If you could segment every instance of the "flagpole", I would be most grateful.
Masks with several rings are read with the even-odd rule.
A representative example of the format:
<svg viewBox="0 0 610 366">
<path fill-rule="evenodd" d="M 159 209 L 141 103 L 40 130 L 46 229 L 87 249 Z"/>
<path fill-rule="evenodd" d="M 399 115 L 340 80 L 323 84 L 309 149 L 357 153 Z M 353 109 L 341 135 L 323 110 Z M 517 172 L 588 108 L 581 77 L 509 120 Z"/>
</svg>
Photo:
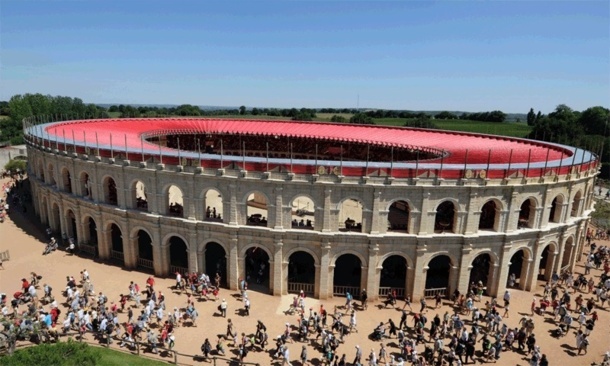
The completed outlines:
<svg viewBox="0 0 610 366">
<path fill-rule="evenodd" d="M 547 147 L 547 156 L 546 154 L 544 169 L 542 173 L 542 176 L 543 178 L 546 173 L 548 162 L 550 151 L 550 147 Z"/>
<path fill-rule="evenodd" d="M 393 162 L 394 150 L 394 146 L 392 146 L 391 151 L 391 158 L 390 173 L 390 177 L 392 176 L 393 170 Z"/>
<path fill-rule="evenodd" d="M 293 145 L 291 141 L 290 146 L 290 171 L 292 174 L 293 170 Z"/>
<path fill-rule="evenodd" d="M 266 171 L 269 172 L 269 144 L 267 140 L 266 145 Z"/>
<path fill-rule="evenodd" d="M 113 148 L 112 138 L 112 134 L 110 134 L 110 146 L 111 154 L 111 158 L 114 159 Z"/>
<path fill-rule="evenodd" d="M 343 170 L 342 172 L 343 164 L 343 145 L 340 145 L 340 175 L 343 175 Z"/>
<path fill-rule="evenodd" d="M 97 155 L 95 156 L 99 156 L 100 155 L 99 148 L 99 143 L 97 131 L 95 133 L 96 143 Z"/>
<path fill-rule="evenodd" d="M 464 165 L 463 171 L 464 169 L 464 178 L 466 175 L 467 166 L 468 156 L 469 150 L 467 149 L 466 149 Z"/>
<path fill-rule="evenodd" d="M 123 160 L 129 160 L 128 151 L 127 138 L 126 134 L 124 134 L 125 146 L 125 159 Z"/>
<path fill-rule="evenodd" d="M 510 173 L 510 169 L 512 160 L 513 153 L 513 149 L 511 149 L 509 157 L 509 160 L 507 172 L 505 175 L 505 179 L 507 178 Z"/>
<path fill-rule="evenodd" d="M 223 163 L 223 139 L 221 138 L 220 142 L 221 146 L 220 157 L 221 164 L 221 168 L 224 168 Z"/>
<path fill-rule="evenodd" d="M 418 178 L 419 168 L 419 148 L 416 152 L 416 163 L 415 178 Z"/>
</svg>

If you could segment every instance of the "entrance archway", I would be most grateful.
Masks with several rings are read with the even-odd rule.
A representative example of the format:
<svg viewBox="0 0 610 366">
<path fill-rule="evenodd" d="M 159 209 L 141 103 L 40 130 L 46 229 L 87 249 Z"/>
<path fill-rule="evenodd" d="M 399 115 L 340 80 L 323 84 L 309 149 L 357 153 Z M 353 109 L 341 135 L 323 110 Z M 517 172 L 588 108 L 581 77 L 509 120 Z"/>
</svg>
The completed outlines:
<svg viewBox="0 0 610 366">
<path fill-rule="evenodd" d="M 478 255 L 473 261 L 471 265 L 470 275 L 469 280 L 469 286 L 473 284 L 477 285 L 480 281 L 484 287 L 488 287 L 488 280 L 492 277 L 491 270 L 493 270 L 492 261 L 491 257 L 488 253 L 484 253 Z"/>
<path fill-rule="evenodd" d="M 573 237 L 569 237 L 566 241 L 564 245 L 563 255 L 562 260 L 561 271 L 565 270 L 566 268 L 570 266 L 573 247 Z"/>
<path fill-rule="evenodd" d="M 309 296 L 313 296 L 315 289 L 315 261 L 311 254 L 303 251 L 296 251 L 290 255 L 288 267 L 288 293 L 298 293 L 302 290 Z"/>
<path fill-rule="evenodd" d="M 186 244 L 182 238 L 176 236 L 172 236 L 169 240 L 170 273 L 174 274 L 177 272 L 184 276 L 188 271 L 188 248 Z"/>
<path fill-rule="evenodd" d="M 527 251 L 522 249 L 518 251 L 511 257 L 509 269 L 509 278 L 507 288 L 510 288 L 511 278 L 514 275 L 515 282 L 513 287 L 523 290 L 525 289 L 525 284 L 527 276 L 529 255 Z"/>
<path fill-rule="evenodd" d="M 51 215 L 52 213 L 52 219 L 50 223 L 50 226 L 55 233 L 59 233 L 61 231 L 60 210 L 58 204 L 54 202 L 52 206 L 52 210 Z"/>
<path fill-rule="evenodd" d="M 112 259 L 119 261 L 120 263 L 124 263 L 124 256 L 123 241 L 122 232 L 118 225 L 113 223 L 110 227 L 110 231 L 109 236 L 110 234 L 111 248 L 112 246 L 111 255 Z"/>
<path fill-rule="evenodd" d="M 426 283 L 425 287 L 426 293 L 436 293 L 435 291 L 441 292 L 442 295 L 446 296 L 448 291 L 449 283 L 449 277 L 451 265 L 451 260 L 449 256 L 445 255 L 438 255 L 431 260 L 428 264 L 428 268 L 426 274 Z"/>
<path fill-rule="evenodd" d="M 91 245 L 97 246 L 98 244 L 97 229 L 97 225 L 95 221 L 92 217 L 89 216 L 87 220 L 85 222 L 85 240 Z"/>
<path fill-rule="evenodd" d="M 340 296 L 345 296 L 348 291 L 354 298 L 360 297 L 362 266 L 362 263 L 359 257 L 353 254 L 343 254 L 336 259 L 333 277 L 333 295 Z"/>
<path fill-rule="evenodd" d="M 398 297 L 404 297 L 406 287 L 407 263 L 406 259 L 399 255 L 391 255 L 383 261 L 380 275 L 379 294 L 381 296 L 386 296 L 393 290 L 395 290 Z"/>
<path fill-rule="evenodd" d="M 73 211 L 72 210 L 68 210 L 66 219 L 67 223 L 66 234 L 68 238 L 73 238 L 76 244 L 77 242 L 78 244 L 77 231 L 77 224 L 75 215 Z"/>
<path fill-rule="evenodd" d="M 137 233 L 137 259 L 137 267 L 146 269 L 150 270 L 154 269 L 153 252 L 152 238 L 150 236 L 147 232 L 143 230 L 139 230 Z"/>
<path fill-rule="evenodd" d="M 221 287 L 226 287 L 227 282 L 226 261 L 226 253 L 223 247 L 219 244 L 215 242 L 208 242 L 205 247 L 205 264 L 206 272 L 213 282 L 217 273 L 219 274 L 221 278 L 220 283 Z"/>
<path fill-rule="evenodd" d="M 553 270 L 554 258 L 555 258 L 554 253 L 556 250 L 555 244 L 550 244 L 545 247 L 540 257 L 538 275 L 537 279 L 541 281 L 548 281 L 551 279 Z"/>
<path fill-rule="evenodd" d="M 245 254 L 245 269 L 246 279 L 251 289 L 266 293 L 269 292 L 270 286 L 270 278 L 269 273 L 270 269 L 269 256 L 265 250 L 256 246 L 248 249 Z"/>
</svg>

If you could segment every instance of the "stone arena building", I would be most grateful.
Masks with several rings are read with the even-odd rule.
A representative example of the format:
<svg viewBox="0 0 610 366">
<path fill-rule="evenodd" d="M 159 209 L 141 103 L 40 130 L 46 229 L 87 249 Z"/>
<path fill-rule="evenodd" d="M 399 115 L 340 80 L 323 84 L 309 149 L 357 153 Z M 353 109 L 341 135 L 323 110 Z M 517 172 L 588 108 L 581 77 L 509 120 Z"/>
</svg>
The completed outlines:
<svg viewBox="0 0 610 366">
<path fill-rule="evenodd" d="M 218 119 L 111 119 L 50 122 L 41 117 L 25 119 L 30 181 L 36 212 L 42 222 L 64 238 L 75 237 L 81 254 L 162 276 L 172 276 L 176 272 L 207 272 L 212 278 L 219 273 L 225 286 L 236 290 L 242 277 L 248 280 L 250 288 L 279 295 L 302 290 L 320 299 L 351 293 L 357 297 L 364 288 L 372 299 L 393 290 L 416 299 L 440 293 L 465 292 L 471 282 L 482 281 L 491 296 L 502 295 L 512 273 L 520 290 L 534 290 L 537 280 L 548 280 L 553 273 L 573 266 L 582 250 L 593 202 L 592 194 L 599 163 L 596 154 L 567 146 L 497 136 L 402 128 L 312 122 L 224 120 Z"/>
</svg>

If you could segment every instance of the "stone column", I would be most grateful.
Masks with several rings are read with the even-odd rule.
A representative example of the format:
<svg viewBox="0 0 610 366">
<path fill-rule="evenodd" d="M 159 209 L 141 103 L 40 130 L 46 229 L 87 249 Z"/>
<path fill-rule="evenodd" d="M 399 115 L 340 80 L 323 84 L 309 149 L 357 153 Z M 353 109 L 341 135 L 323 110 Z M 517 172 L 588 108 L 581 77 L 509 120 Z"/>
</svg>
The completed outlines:
<svg viewBox="0 0 610 366">
<path fill-rule="evenodd" d="M 101 260 L 107 260 L 111 258 L 111 251 L 112 249 L 111 244 L 108 240 L 111 232 L 110 230 L 105 230 L 98 226 L 98 246 L 99 256 Z"/>
<path fill-rule="evenodd" d="M 518 198 L 518 192 L 513 191 L 511 195 L 511 199 L 507 208 L 507 212 L 508 210 L 506 221 L 505 232 L 511 232 L 517 230 L 519 216 L 520 210 L 520 206 L 517 200 Z"/>
<path fill-rule="evenodd" d="M 194 210 L 194 217 L 196 220 L 203 221 L 206 219 L 205 214 L 205 212 L 204 199 L 200 198 L 196 197 L 198 198 L 193 198 Z"/>
<path fill-rule="evenodd" d="M 274 225 L 274 229 L 283 229 L 283 199 L 282 192 L 283 194 L 283 189 L 282 187 L 278 187 L 274 189 L 276 194 L 275 199 L 275 216 L 273 221 Z"/>
<path fill-rule="evenodd" d="M 324 241 L 321 246 L 320 272 L 319 277 L 319 299 L 327 299 L 332 296 L 333 292 L 332 287 L 332 282 L 331 275 L 333 272 L 334 268 L 330 268 L 330 257 L 331 245 L 330 241 Z"/>
<path fill-rule="evenodd" d="M 436 211 L 430 211 L 430 192 L 422 193 L 423 197 L 422 208 L 420 220 L 419 229 L 418 235 L 423 236 L 428 235 L 428 233 L 434 233 L 434 227 Z M 413 295 L 415 296 L 423 296 L 423 288 L 421 294 L 417 293 Z M 413 300 L 416 298 L 414 297 Z"/>
<path fill-rule="evenodd" d="M 282 290 L 281 295 L 287 295 L 288 293 L 288 283 L 289 265 L 289 261 L 282 260 L 282 271 L 281 286 Z M 316 270 L 317 272 L 317 267 Z M 315 289 L 314 292 L 315 294 Z"/>
<path fill-rule="evenodd" d="M 80 205 L 78 205 L 78 201 L 77 200 L 76 213 L 75 211 L 76 235 L 77 237 L 76 244 L 80 244 L 85 242 L 83 225 L 82 222 L 81 218 L 82 218 L 80 211 Z"/>
<path fill-rule="evenodd" d="M 315 268 L 315 272 L 314 293 L 314 297 L 320 299 L 321 299 L 321 295 L 320 297 L 321 291 L 321 265 L 319 264 L 314 264 Z M 327 268 L 323 269 L 327 272 L 328 272 Z"/>
<path fill-rule="evenodd" d="M 498 286 L 498 279 L 500 267 L 500 264 L 494 262 L 494 263 L 491 264 L 487 283 L 487 294 L 490 296 L 495 297 L 499 297 Z"/>
<path fill-rule="evenodd" d="M 454 233 L 459 234 L 464 234 L 466 229 L 467 219 L 468 215 L 468 211 L 457 211 L 457 218 L 456 223 L 454 227 Z"/>
<path fill-rule="evenodd" d="M 375 189 L 373 196 L 372 211 L 370 215 L 370 227 L 365 231 L 363 226 L 363 232 L 369 232 L 372 234 L 379 234 L 382 230 L 381 225 L 386 226 L 387 218 L 385 222 L 381 222 L 380 202 L 382 193 L 382 191 L 378 189 Z"/>
<path fill-rule="evenodd" d="M 241 271 L 238 254 L 238 239 L 237 234 L 233 234 L 229 242 L 229 250 L 227 264 L 227 281 L 228 287 L 232 290 L 237 290 L 238 288 L 239 272 Z"/>
<path fill-rule="evenodd" d="M 282 288 L 283 272 L 283 243 L 281 237 L 278 238 L 276 237 L 274 245 L 273 259 L 272 257 L 273 264 L 270 263 L 271 268 L 270 269 L 270 284 L 272 284 L 272 294 L 275 296 L 282 296 L 283 286 Z"/>
<path fill-rule="evenodd" d="M 478 232 L 478 225 L 480 218 L 481 210 L 479 203 L 477 191 L 473 192 L 472 189 L 469 195 L 469 200 L 466 205 L 466 209 L 463 218 L 463 224 L 459 233 L 471 234 Z"/>
<path fill-rule="evenodd" d="M 236 184 L 232 183 L 233 184 L 229 184 L 229 198 L 223 208 L 224 217 L 223 221 L 235 226 L 240 224 L 240 214 L 245 208 L 245 204 L 240 203 L 238 206 L 237 199 L 237 189 Z M 241 221 L 245 224 L 245 220 L 245 219 Z M 234 284 L 237 285 L 237 280 Z M 223 198 L 223 204 L 225 201 Z M 239 207 L 239 212 L 237 211 Z"/>
<path fill-rule="evenodd" d="M 450 267 L 449 276 L 448 287 L 447 292 L 449 296 L 454 292 L 458 285 L 458 277 L 459 267 L 451 265 Z"/>
<path fill-rule="evenodd" d="M 169 244 L 161 244 L 159 253 L 160 251 L 161 262 L 160 260 L 161 275 L 162 277 L 166 277 L 170 275 L 170 267 Z"/>
<path fill-rule="evenodd" d="M 163 196 L 155 193 L 158 192 L 158 187 L 157 180 L 158 178 L 157 171 L 154 172 L 154 178 L 150 179 L 148 183 L 150 184 L 150 190 L 147 189 L 146 196 L 148 207 L 148 211 L 152 213 L 157 215 L 161 213 L 161 209 L 160 202 Z M 146 187 L 148 188 L 148 184 Z"/>
<path fill-rule="evenodd" d="M 535 219 L 534 224 L 532 228 L 539 229 L 540 229 L 543 221 L 544 219 L 542 214 L 546 212 L 544 208 L 545 207 L 536 207 L 535 212 Z"/>
<path fill-rule="evenodd" d="M 130 236 L 130 232 L 129 223 L 126 219 L 121 221 L 121 234 L 124 256 L 124 264 L 126 268 L 132 269 L 137 267 L 137 259 L 134 247 L 131 245 Z"/>
<path fill-rule="evenodd" d="M 498 296 L 502 295 L 506 289 L 508 279 L 509 275 L 510 263 L 511 258 L 510 255 L 511 245 L 505 243 L 503 247 L 501 253 L 498 254 L 499 260 L 498 266 L 500 267 L 496 270 L 497 275 L 494 280 L 495 294 Z"/>
<path fill-rule="evenodd" d="M 533 256 L 530 268 L 530 272 L 531 272 L 528 276 L 528 281 L 526 285 L 526 288 L 528 291 L 535 290 L 537 286 L 537 281 L 539 270 L 540 261 L 542 257 L 541 246 L 540 239 L 538 239 L 535 244 L 533 250 Z"/>
<path fill-rule="evenodd" d="M 426 278 L 428 267 L 425 263 L 427 259 L 426 256 L 427 250 L 426 245 L 422 245 L 418 243 L 416 251 L 417 255 L 415 259 L 415 276 L 422 276 L 413 282 L 413 288 L 412 301 L 419 301 L 424 295 L 425 288 Z"/>
<path fill-rule="evenodd" d="M 496 216 L 495 221 L 496 219 L 495 228 L 496 226 L 496 231 L 500 233 L 507 232 L 510 210 L 503 210 L 496 208 Z"/>
<path fill-rule="evenodd" d="M 531 287 L 532 265 L 533 260 L 534 259 L 530 258 L 526 260 L 524 259 L 523 261 L 521 275 L 519 281 L 519 288 L 526 291 L 531 291 Z"/>
<path fill-rule="evenodd" d="M 380 281 L 380 274 L 382 267 L 380 262 L 379 264 L 379 248 L 378 244 L 374 243 L 370 243 L 368 247 L 368 266 L 366 276 L 366 282 L 361 282 L 362 284 L 366 283 L 366 288 L 368 296 L 371 300 L 376 300 L 378 297 Z M 363 275 L 364 273 L 364 267 L 363 269 Z"/>
<path fill-rule="evenodd" d="M 139 253 L 138 252 L 138 237 L 137 233 L 133 236 L 129 235 L 128 241 L 128 245 L 126 245 L 130 248 L 133 259 L 133 267 L 131 268 L 137 268 L 138 266 Z M 124 261 L 127 262 L 127 259 Z"/>
<path fill-rule="evenodd" d="M 331 195 L 332 191 L 329 187 L 324 190 L 324 202 L 323 206 L 324 212 L 322 221 L 320 227 L 322 228 L 322 232 L 331 232 L 336 225 L 331 225 L 331 219 L 336 221 L 337 217 L 338 209 L 333 209 L 331 201 Z M 316 221 L 316 226 L 319 225 Z"/>
<path fill-rule="evenodd" d="M 188 257 L 188 266 L 189 272 L 200 272 L 198 260 L 198 254 L 197 256 L 198 249 L 197 230 L 194 228 L 189 230 L 189 234 Z"/>
<path fill-rule="evenodd" d="M 470 255 L 472 251 L 472 247 L 469 245 L 463 245 L 461 252 L 461 255 L 459 267 L 459 273 L 457 279 L 457 288 L 461 294 L 467 294 L 468 292 L 470 276 L 470 273 L 473 268 L 471 264 L 472 259 Z"/>
</svg>

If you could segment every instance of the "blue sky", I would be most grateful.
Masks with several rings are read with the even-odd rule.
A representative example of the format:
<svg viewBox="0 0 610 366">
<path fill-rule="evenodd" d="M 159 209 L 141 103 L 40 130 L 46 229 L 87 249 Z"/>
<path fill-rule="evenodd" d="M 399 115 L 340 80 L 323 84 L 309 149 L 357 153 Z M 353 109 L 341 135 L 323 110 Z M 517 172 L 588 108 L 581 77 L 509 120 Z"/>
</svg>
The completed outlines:
<svg viewBox="0 0 610 366">
<path fill-rule="evenodd" d="M 286 1 L 280 2 L 260 1 L 37 1 L 1 0 L 0 5 L 0 100 L 8 100 L 12 95 L 26 92 L 79 97 L 86 102 L 105 103 L 176 104 L 276 107 L 357 107 L 365 107 L 395 109 L 480 111 L 498 109 L 508 112 L 526 113 L 531 106 L 547 114 L 562 102 L 579 111 L 594 105 L 610 106 L 610 1 L 458 1 L 444 2 Z"/>
</svg>

